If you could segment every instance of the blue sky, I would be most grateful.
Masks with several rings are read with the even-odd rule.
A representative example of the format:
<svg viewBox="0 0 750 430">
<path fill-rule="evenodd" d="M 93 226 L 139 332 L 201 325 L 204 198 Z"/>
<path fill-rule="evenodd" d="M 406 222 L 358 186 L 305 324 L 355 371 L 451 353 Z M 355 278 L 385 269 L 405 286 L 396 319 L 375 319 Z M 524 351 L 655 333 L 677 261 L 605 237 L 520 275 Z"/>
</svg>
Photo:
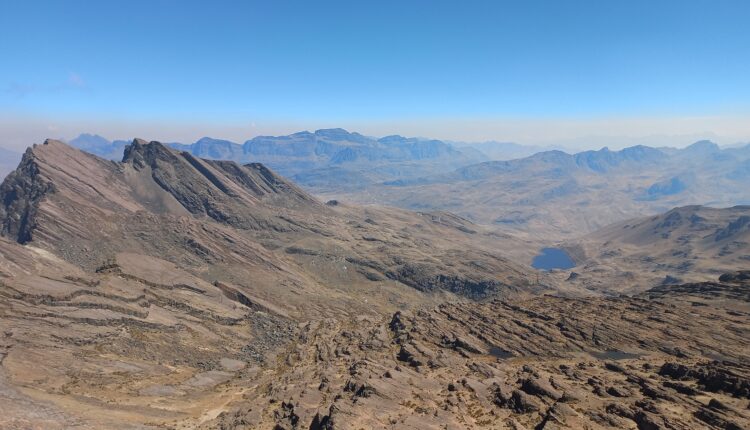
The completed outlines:
<svg viewBox="0 0 750 430">
<path fill-rule="evenodd" d="M 157 138 L 186 140 L 206 134 L 237 139 L 318 127 L 342 126 L 373 134 L 401 133 L 450 138 L 542 141 L 596 135 L 694 135 L 705 133 L 750 140 L 750 52 L 749 1 L 392 1 L 271 1 L 223 2 L 156 1 L 100 2 L 90 1 L 4 2 L 0 16 L 0 116 L 0 146 L 18 146 L 22 140 L 58 133 L 64 138 L 81 131 L 99 132 L 112 137 L 129 137 L 142 131 Z"/>
</svg>

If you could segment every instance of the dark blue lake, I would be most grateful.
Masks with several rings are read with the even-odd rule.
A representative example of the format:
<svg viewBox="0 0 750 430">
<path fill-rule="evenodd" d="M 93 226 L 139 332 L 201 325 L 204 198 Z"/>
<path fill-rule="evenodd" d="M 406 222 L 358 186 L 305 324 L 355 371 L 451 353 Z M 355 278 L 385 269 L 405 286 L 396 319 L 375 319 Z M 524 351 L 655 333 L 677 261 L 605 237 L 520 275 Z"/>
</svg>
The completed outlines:
<svg viewBox="0 0 750 430">
<path fill-rule="evenodd" d="M 604 360 L 620 360 L 638 358 L 643 354 L 637 354 L 624 352 L 616 350 L 608 350 L 606 351 L 599 351 L 591 352 L 590 354 L 597 358 Z"/>
<path fill-rule="evenodd" d="M 564 269 L 569 269 L 575 267 L 575 263 L 564 250 L 557 248 L 543 248 L 540 253 L 540 254 L 535 257 L 532 262 L 532 267 L 543 270 Z"/>
<path fill-rule="evenodd" d="M 513 358 L 514 354 L 501 348 L 494 346 L 492 346 L 489 350 L 489 354 L 496 358 L 503 359 Z"/>
</svg>

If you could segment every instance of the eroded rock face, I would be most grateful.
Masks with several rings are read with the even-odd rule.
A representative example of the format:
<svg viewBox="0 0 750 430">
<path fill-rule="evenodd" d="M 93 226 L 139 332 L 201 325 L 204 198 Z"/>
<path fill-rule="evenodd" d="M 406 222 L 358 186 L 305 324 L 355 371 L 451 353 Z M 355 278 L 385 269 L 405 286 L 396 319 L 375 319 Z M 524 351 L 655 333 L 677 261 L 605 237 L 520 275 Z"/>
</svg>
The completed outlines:
<svg viewBox="0 0 750 430">
<path fill-rule="evenodd" d="M 395 270 L 385 272 L 388 278 L 396 280 L 413 287 L 421 291 L 432 292 L 439 290 L 444 290 L 468 297 L 479 299 L 484 298 L 494 293 L 495 294 L 503 290 L 507 291 L 512 288 L 497 281 L 487 279 L 459 276 L 450 276 L 442 274 L 437 270 L 429 265 L 425 264 L 416 265 L 412 264 L 403 264 Z"/>
<path fill-rule="evenodd" d="M 720 276 L 719 281 L 727 283 L 742 283 L 750 281 L 750 271 L 746 270 L 742 270 L 737 272 L 724 274 Z"/>
<path fill-rule="evenodd" d="M 25 153 L 18 168 L 7 176 L 0 186 L 0 195 L 4 197 L 0 203 L 0 220 L 2 220 L 2 229 L 0 233 L 4 236 L 9 237 L 20 243 L 29 243 L 32 239 L 32 235 L 37 223 L 36 217 L 40 201 L 49 193 L 53 193 L 55 188 L 53 183 L 43 177 L 37 164 L 33 150 L 29 148 Z"/>
<path fill-rule="evenodd" d="M 353 330 L 351 326 L 321 324 L 308 326 L 304 339 L 318 339 L 312 344 L 303 344 L 291 353 L 291 369 L 264 395 L 277 399 L 292 398 L 301 423 L 316 428 L 331 407 L 337 411 L 336 428 L 348 429 L 369 428 L 494 428 L 633 428 L 650 429 L 673 428 L 743 428 L 750 424 L 744 388 L 750 374 L 746 365 L 750 349 L 748 314 L 723 308 L 724 302 L 698 285 L 679 287 L 672 297 L 665 291 L 656 298 L 640 297 L 569 299 L 548 296 L 519 300 L 492 300 L 480 303 L 448 303 L 415 312 L 399 312 L 379 320 L 358 319 Z M 498 345 L 514 354 L 508 358 L 499 358 L 489 353 L 489 347 Z M 260 415 L 245 428 L 263 427 L 267 419 Z M 323 346 L 339 353 L 322 358 L 318 352 Z M 320 375 L 325 375 L 325 396 L 319 396 Z M 720 344 L 723 361 L 712 359 Z M 702 307 L 693 305 L 695 298 L 703 297 Z M 227 423 L 221 416 L 213 426 Z M 733 285 L 714 283 L 728 289 Z M 715 400 L 700 400 L 708 395 Z"/>
<path fill-rule="evenodd" d="M 750 366 L 738 363 L 726 362 L 724 360 L 701 363 L 691 366 L 670 362 L 664 364 L 659 371 L 660 375 L 665 376 L 684 381 L 695 380 L 705 391 L 716 392 L 724 392 L 740 398 L 750 398 Z"/>
<path fill-rule="evenodd" d="M 562 398 L 563 394 L 557 390 L 548 382 L 538 378 L 526 378 L 521 383 L 521 389 L 527 393 L 538 397 L 543 396 L 556 400 Z"/>
</svg>

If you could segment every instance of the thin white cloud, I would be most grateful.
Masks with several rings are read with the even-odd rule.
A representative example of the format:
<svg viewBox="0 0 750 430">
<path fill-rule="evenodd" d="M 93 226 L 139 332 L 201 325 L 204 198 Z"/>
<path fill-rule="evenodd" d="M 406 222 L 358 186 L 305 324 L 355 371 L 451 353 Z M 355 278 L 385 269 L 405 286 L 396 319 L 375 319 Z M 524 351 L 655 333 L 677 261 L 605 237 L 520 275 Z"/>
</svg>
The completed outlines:
<svg viewBox="0 0 750 430">
<path fill-rule="evenodd" d="M 39 90 L 36 86 L 16 82 L 12 82 L 6 87 L 5 92 L 10 96 L 14 98 L 23 98 L 28 95 Z"/>
<path fill-rule="evenodd" d="M 67 79 L 63 80 L 58 83 L 49 85 L 41 85 L 29 83 L 13 82 L 9 83 L 4 90 L 6 94 L 15 99 L 22 99 L 28 96 L 36 94 L 54 94 L 69 91 L 90 91 L 86 82 L 80 74 L 73 72 L 69 72 Z"/>
<path fill-rule="evenodd" d="M 74 72 L 70 72 L 69 75 L 67 82 L 69 86 L 77 88 L 86 88 L 86 83 L 82 77 L 78 74 Z"/>
</svg>

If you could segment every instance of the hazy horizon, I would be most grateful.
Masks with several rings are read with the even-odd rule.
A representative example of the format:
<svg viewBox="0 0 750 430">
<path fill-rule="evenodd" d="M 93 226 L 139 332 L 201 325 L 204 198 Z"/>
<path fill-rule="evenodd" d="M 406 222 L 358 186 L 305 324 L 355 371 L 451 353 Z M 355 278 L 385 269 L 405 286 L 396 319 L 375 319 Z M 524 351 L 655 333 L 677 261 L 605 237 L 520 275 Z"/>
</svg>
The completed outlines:
<svg viewBox="0 0 750 430">
<path fill-rule="evenodd" d="M 496 122 L 494 127 L 514 130 L 503 135 L 499 133 L 494 137 L 488 134 L 462 133 L 463 127 L 452 127 L 438 135 L 439 128 L 418 125 L 385 127 L 360 124 L 349 126 L 331 124 L 317 126 L 313 124 L 287 125 L 280 124 L 262 127 L 252 123 L 248 126 L 228 125 L 204 125 L 188 124 L 171 129 L 163 124 L 149 123 L 136 125 L 125 123 L 92 124 L 80 125 L 75 122 L 54 126 L 32 125 L 0 119 L 0 124 L 5 134 L 0 142 L 0 148 L 20 152 L 35 143 L 41 143 L 48 138 L 69 141 L 83 134 L 98 135 L 110 141 L 119 140 L 130 140 L 137 137 L 149 140 L 190 144 L 204 137 L 227 140 L 240 144 L 257 136 L 277 136 L 329 128 L 343 128 L 350 132 L 356 132 L 367 136 L 378 137 L 393 135 L 434 139 L 464 144 L 476 144 L 486 142 L 507 142 L 525 146 L 545 148 L 556 148 L 571 152 L 600 149 L 606 147 L 615 150 L 637 145 L 683 148 L 700 140 L 709 140 L 723 146 L 743 145 L 750 143 L 750 137 L 725 136 L 709 131 L 669 135 L 664 127 L 654 124 L 645 130 L 653 130 L 650 134 L 621 135 L 605 134 L 617 127 L 622 128 L 633 127 L 632 121 L 603 121 L 595 127 L 590 127 L 590 134 L 570 134 L 571 126 L 581 126 L 580 122 L 550 121 L 545 124 L 552 129 L 561 130 L 558 138 L 545 138 L 540 134 L 524 133 L 523 127 L 534 128 L 529 121 Z M 613 124 L 617 126 L 606 129 L 605 124 Z"/>
</svg>

